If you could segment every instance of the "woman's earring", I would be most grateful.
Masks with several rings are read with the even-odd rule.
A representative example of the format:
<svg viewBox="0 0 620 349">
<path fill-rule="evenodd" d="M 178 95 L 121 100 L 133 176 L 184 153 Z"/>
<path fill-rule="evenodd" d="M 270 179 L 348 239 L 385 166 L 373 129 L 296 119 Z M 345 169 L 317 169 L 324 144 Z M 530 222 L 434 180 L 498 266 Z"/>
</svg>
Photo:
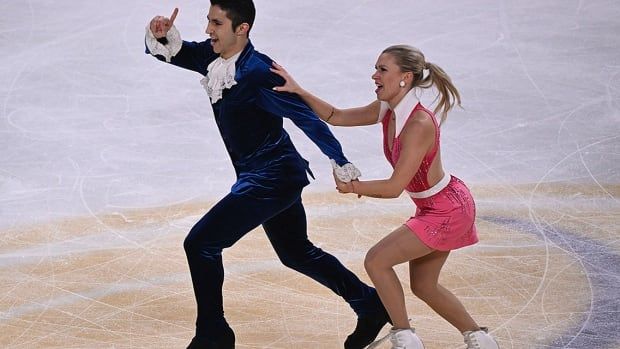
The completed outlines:
<svg viewBox="0 0 620 349">
<path fill-rule="evenodd" d="M 405 87 L 405 83 L 404 80 L 402 80 L 399 82 L 399 86 L 401 87 Z"/>
</svg>

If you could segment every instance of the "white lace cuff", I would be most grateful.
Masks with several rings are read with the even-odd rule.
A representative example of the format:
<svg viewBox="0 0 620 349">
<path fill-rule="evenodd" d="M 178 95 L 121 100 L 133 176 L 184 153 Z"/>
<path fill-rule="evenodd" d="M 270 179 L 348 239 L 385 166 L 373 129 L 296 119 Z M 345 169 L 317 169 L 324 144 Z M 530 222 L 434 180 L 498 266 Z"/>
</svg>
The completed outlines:
<svg viewBox="0 0 620 349">
<path fill-rule="evenodd" d="M 351 163 L 347 163 L 342 166 L 337 165 L 336 161 L 331 158 L 332 169 L 333 167 L 334 172 L 339 180 L 346 183 L 350 182 L 350 181 L 358 179 L 361 175 L 360 170 L 356 166 Z"/>
<path fill-rule="evenodd" d="M 165 45 L 159 42 L 154 36 L 150 29 L 150 25 L 146 25 L 146 29 L 145 42 L 149 50 L 152 55 L 160 55 L 165 58 L 166 62 L 170 62 L 171 58 L 177 54 L 180 50 L 182 46 L 182 42 L 179 31 L 175 28 L 174 24 L 167 32 L 166 37 L 168 43 Z"/>
</svg>

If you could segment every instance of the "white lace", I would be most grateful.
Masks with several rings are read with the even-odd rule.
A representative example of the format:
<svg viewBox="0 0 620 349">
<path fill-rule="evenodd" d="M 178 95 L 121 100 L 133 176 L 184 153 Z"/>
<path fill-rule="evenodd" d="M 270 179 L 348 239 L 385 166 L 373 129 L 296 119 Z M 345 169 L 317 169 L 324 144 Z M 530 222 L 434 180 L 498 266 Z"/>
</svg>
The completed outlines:
<svg viewBox="0 0 620 349">
<path fill-rule="evenodd" d="M 219 57 L 209 64 L 207 68 L 208 72 L 206 76 L 200 81 L 202 85 L 211 99 L 211 103 L 215 103 L 222 98 L 222 93 L 224 89 L 228 89 L 237 84 L 234 78 L 236 71 L 235 63 L 241 53 L 240 52 L 227 59 Z"/>
<path fill-rule="evenodd" d="M 333 169 L 338 179 L 343 182 L 347 183 L 357 179 L 361 176 L 361 172 L 356 166 L 351 163 L 347 163 L 342 166 L 337 165 L 334 159 L 330 159 L 332 165 L 332 169 Z"/>
<path fill-rule="evenodd" d="M 166 45 L 159 42 L 154 36 L 150 29 L 149 25 L 146 26 L 145 42 L 147 47 L 152 55 L 160 55 L 165 58 L 166 62 L 170 62 L 171 58 L 177 54 L 180 50 L 182 46 L 182 42 L 180 34 L 174 25 L 167 31 L 166 38 L 168 42 Z"/>
</svg>

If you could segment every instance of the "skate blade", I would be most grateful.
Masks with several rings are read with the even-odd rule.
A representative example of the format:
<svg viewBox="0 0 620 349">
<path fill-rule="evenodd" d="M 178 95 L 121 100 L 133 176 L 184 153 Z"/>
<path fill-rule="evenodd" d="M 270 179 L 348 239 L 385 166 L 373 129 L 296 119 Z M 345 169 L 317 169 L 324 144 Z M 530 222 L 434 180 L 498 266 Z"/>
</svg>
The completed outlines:
<svg viewBox="0 0 620 349">
<path fill-rule="evenodd" d="M 377 348 L 384 342 L 389 338 L 390 334 L 389 333 L 387 334 L 381 338 L 373 342 L 366 347 L 366 349 L 372 349 Z"/>
</svg>

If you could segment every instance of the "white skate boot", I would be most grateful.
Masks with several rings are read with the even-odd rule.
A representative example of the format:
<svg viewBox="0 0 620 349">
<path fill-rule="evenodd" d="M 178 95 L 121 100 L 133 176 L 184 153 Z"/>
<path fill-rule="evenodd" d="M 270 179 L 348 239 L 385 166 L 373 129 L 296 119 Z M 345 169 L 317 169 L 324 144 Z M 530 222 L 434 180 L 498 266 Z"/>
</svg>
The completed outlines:
<svg viewBox="0 0 620 349">
<path fill-rule="evenodd" d="M 488 334 L 488 330 L 485 326 L 476 331 L 467 331 L 463 333 L 464 341 L 467 345 L 467 349 L 499 349 L 499 346 L 495 339 L 490 335 Z"/>
<path fill-rule="evenodd" d="M 415 330 L 412 328 L 408 329 L 394 329 L 390 330 L 390 340 L 392 344 L 392 349 L 424 349 L 424 346 L 422 342 L 419 337 L 415 334 Z"/>
</svg>

